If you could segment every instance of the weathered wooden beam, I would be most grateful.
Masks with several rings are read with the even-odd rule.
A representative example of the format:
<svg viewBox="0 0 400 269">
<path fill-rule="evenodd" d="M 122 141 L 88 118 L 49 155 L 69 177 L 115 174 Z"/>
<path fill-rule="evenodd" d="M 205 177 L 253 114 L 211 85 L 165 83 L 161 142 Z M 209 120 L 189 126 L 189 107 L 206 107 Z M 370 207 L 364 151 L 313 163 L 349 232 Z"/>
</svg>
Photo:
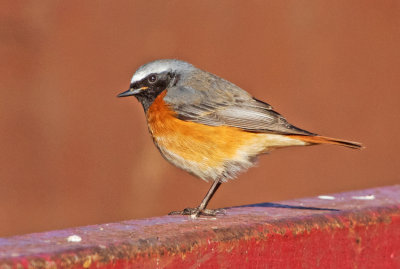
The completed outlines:
<svg viewBox="0 0 400 269">
<path fill-rule="evenodd" d="M 400 185 L 300 199 L 275 203 L 266 203 L 230 208 L 226 210 L 226 215 L 193 219 L 183 216 L 167 216 L 74 228 L 63 230 L 17 236 L 0 239 L 0 268 L 53 268 L 57 267 L 92 268 L 104 267 L 155 268 L 209 267 L 234 268 L 315 268 L 400 268 Z"/>
</svg>

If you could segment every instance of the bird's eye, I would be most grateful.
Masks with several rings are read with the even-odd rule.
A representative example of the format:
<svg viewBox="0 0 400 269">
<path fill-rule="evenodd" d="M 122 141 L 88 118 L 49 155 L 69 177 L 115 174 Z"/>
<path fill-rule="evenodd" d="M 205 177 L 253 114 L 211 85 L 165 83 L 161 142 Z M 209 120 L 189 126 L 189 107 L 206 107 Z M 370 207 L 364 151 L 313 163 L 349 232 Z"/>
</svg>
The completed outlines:
<svg viewBox="0 0 400 269">
<path fill-rule="evenodd" d="M 148 81 L 151 83 L 155 83 L 157 80 L 157 76 L 154 74 L 153 74 L 148 77 Z"/>
</svg>

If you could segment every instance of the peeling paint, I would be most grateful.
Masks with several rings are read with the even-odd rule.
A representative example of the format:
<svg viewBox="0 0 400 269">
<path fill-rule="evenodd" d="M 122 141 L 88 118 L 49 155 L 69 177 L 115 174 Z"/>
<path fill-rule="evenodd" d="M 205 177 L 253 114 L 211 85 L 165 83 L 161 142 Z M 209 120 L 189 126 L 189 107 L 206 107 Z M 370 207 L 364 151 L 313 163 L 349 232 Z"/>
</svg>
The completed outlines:
<svg viewBox="0 0 400 269">
<path fill-rule="evenodd" d="M 318 197 L 319 199 L 328 200 L 335 200 L 335 197 L 334 196 L 326 195 L 319 195 Z"/>
<path fill-rule="evenodd" d="M 82 238 L 78 235 L 70 235 L 67 239 L 68 242 L 81 242 L 82 240 Z"/>
<path fill-rule="evenodd" d="M 363 196 L 352 196 L 352 199 L 361 200 L 373 200 L 375 199 L 375 195 L 365 195 Z"/>
</svg>

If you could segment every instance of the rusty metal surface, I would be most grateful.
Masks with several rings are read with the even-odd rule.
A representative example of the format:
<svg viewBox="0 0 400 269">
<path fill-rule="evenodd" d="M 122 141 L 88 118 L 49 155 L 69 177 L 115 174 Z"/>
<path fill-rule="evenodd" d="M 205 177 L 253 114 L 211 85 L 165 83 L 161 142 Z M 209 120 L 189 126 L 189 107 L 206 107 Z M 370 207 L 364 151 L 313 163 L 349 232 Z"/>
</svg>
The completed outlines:
<svg viewBox="0 0 400 269">
<path fill-rule="evenodd" d="M 0 268 L 32 267 L 39 268 L 69 267 L 80 268 L 115 267 L 166 268 L 189 267 L 242 267 L 246 266 L 263 267 L 268 264 L 270 268 L 307 268 L 319 266 L 323 268 L 400 268 L 400 185 L 393 186 L 273 203 L 267 203 L 229 208 L 226 215 L 215 217 L 206 217 L 193 220 L 185 216 L 167 216 L 74 228 L 64 230 L 10 237 L 0 239 Z"/>
</svg>

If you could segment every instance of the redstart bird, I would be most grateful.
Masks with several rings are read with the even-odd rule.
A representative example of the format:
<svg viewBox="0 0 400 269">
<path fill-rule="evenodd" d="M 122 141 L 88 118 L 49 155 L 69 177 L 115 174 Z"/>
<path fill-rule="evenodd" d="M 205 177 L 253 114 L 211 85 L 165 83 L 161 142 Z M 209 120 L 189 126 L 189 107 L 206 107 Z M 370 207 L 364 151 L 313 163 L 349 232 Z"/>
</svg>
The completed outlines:
<svg viewBox="0 0 400 269">
<path fill-rule="evenodd" d="M 135 96 L 142 105 L 146 116 L 149 131 L 157 148 L 165 159 L 180 168 L 206 181 L 213 181 L 212 185 L 200 205 L 196 208 L 187 208 L 182 211 L 174 211 L 169 214 L 177 214 L 197 216 L 202 215 L 215 216 L 220 210 L 205 209 L 207 205 L 221 184 L 235 177 L 255 164 L 256 157 L 273 149 L 291 146 L 305 146 L 319 144 L 330 144 L 339 145 L 351 148 L 361 148 L 361 144 L 343 140 L 321 136 L 293 126 L 267 103 L 256 99 L 247 92 L 230 82 L 208 72 L 199 69 L 189 63 L 179 60 L 165 59 L 151 62 L 141 66 L 132 77 L 130 89 L 119 94 L 118 97 Z"/>
</svg>

